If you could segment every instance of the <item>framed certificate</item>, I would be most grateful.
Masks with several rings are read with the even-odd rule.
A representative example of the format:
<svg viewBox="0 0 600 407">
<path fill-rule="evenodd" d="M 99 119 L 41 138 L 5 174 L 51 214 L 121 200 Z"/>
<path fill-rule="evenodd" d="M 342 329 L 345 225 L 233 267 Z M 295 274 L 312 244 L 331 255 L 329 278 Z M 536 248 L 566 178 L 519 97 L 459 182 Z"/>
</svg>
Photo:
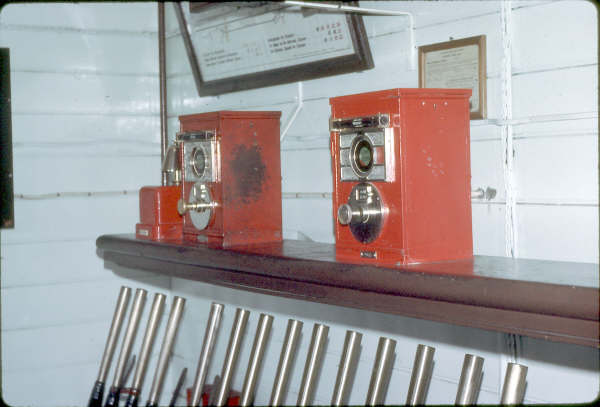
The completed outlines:
<svg viewBox="0 0 600 407">
<path fill-rule="evenodd" d="M 419 87 L 426 88 L 467 88 L 472 90 L 470 105 L 471 119 L 483 119 L 487 118 L 486 103 L 486 35 L 477 36 L 419 47 Z"/>
<path fill-rule="evenodd" d="M 324 12 L 297 8 L 278 2 L 226 2 L 222 3 L 191 3 L 189 8 L 175 4 L 180 29 L 186 48 L 200 96 L 214 95 L 370 69 L 374 66 L 362 17 L 352 14 Z"/>
</svg>

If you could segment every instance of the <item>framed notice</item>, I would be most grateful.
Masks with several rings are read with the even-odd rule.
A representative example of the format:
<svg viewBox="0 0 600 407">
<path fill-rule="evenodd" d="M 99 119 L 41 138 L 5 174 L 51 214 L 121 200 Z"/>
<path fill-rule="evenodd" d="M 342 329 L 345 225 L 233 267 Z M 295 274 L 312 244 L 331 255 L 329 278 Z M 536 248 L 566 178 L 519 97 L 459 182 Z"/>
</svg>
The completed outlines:
<svg viewBox="0 0 600 407">
<path fill-rule="evenodd" d="M 467 88 L 472 90 L 470 105 L 471 119 L 483 119 L 487 118 L 486 103 L 486 35 L 477 36 L 419 47 L 419 87 L 426 88 Z"/>
<path fill-rule="evenodd" d="M 213 95 L 370 69 L 374 66 L 361 15 L 322 12 L 294 7 L 278 2 L 225 2 L 221 3 L 191 3 L 189 8 L 176 5 L 176 12 L 198 91 L 200 95 Z M 185 44 L 187 35 L 189 43 Z"/>
</svg>

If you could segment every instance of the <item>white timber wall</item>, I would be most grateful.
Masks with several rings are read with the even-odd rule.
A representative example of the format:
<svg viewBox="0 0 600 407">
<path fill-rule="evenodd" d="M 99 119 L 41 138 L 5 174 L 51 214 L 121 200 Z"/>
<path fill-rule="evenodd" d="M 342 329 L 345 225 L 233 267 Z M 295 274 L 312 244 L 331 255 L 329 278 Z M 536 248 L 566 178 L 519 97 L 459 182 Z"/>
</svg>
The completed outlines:
<svg viewBox="0 0 600 407">
<path fill-rule="evenodd" d="M 491 201 L 473 199 L 473 234 L 476 254 L 598 263 L 598 139 L 597 12 L 593 4 L 583 1 L 546 1 L 416 2 L 361 2 L 365 7 L 414 12 L 416 46 L 485 34 L 487 38 L 487 86 L 488 118 L 471 123 L 472 188 L 493 187 L 498 193 Z M 288 318 L 296 318 L 304 322 L 303 334 L 286 403 L 295 404 L 313 323 L 330 325 L 329 342 L 314 403 L 329 404 L 346 329 L 354 329 L 364 333 L 361 356 L 350 404 L 364 403 L 379 335 L 397 339 L 396 360 L 386 403 L 404 404 L 417 343 L 436 347 L 434 372 L 427 403 L 453 404 L 465 352 L 485 356 L 484 377 L 479 403 L 498 403 L 507 362 L 515 361 L 529 366 L 526 402 L 573 402 L 594 400 L 599 390 L 597 349 L 553 343 L 529 338 L 369 312 L 247 293 L 173 278 L 172 291 L 189 299 L 176 352 L 178 366 L 196 366 L 210 303 L 214 301 L 227 305 L 209 379 L 219 374 L 236 306 L 252 310 L 233 388 L 240 391 L 256 325 L 261 311 L 276 316 L 255 403 L 267 404 Z M 282 129 L 297 108 L 300 85 L 304 104 L 281 146 L 284 237 L 333 243 L 331 194 L 332 186 L 328 140 L 329 97 L 399 87 L 417 87 L 418 72 L 410 67 L 410 39 L 407 20 L 402 17 L 363 17 L 376 68 L 368 71 L 227 94 L 216 97 L 198 97 L 172 8 L 167 7 L 167 41 L 169 133 L 171 141 L 178 130 L 178 115 L 220 110 L 282 110 Z M 291 198 L 296 193 L 324 193 L 323 199 Z"/>
<path fill-rule="evenodd" d="M 137 191 L 142 185 L 155 184 L 160 180 L 160 155 L 158 101 L 157 17 L 155 4 L 16 4 L 3 7 L 0 14 L 0 47 L 10 47 L 11 68 L 15 206 L 15 229 L 1 231 L 1 261 L 2 395 L 4 402 L 14 406 L 45 406 L 86 405 L 97 374 L 120 285 L 148 289 L 150 304 L 154 291 L 169 293 L 169 278 L 123 269 L 118 275 L 104 267 L 103 260 L 96 255 L 95 240 L 99 235 L 109 233 L 132 233 L 139 215 Z M 109 377 L 110 386 L 116 361 L 115 355 Z M 132 351 L 138 353 L 139 342 Z"/>
<path fill-rule="evenodd" d="M 464 353 L 474 353 L 486 357 L 480 403 L 497 403 L 507 361 L 516 361 L 529 366 L 526 402 L 587 402 L 598 395 L 598 350 L 401 317 L 260 295 L 124 269 L 113 274 L 96 254 L 95 238 L 104 233 L 131 233 L 138 218 L 138 187 L 159 184 L 159 137 L 156 20 L 156 4 L 33 4 L 5 6 L 0 12 L 0 47 L 11 47 L 16 229 L 1 231 L 2 379 L 3 400 L 12 405 L 85 405 L 97 371 L 119 285 L 147 288 L 151 296 L 158 291 L 182 296 L 188 299 L 163 402 L 182 366 L 189 367 L 188 386 L 195 371 L 210 303 L 216 301 L 227 305 L 209 378 L 219 373 L 236 306 L 252 311 L 233 389 L 240 389 L 259 312 L 276 316 L 257 397 L 257 405 L 267 403 L 288 317 L 305 322 L 287 403 L 295 403 L 313 322 L 330 325 L 329 343 L 315 402 L 328 404 L 346 328 L 363 332 L 363 347 L 351 403 L 363 404 L 379 335 L 397 339 L 397 357 L 386 402 L 396 405 L 405 401 L 416 345 L 422 343 L 436 347 L 434 375 L 427 403 L 453 403 Z M 364 2 L 369 7 L 414 12 L 416 46 L 483 34 L 487 36 L 488 120 L 471 122 L 472 188 L 491 186 L 499 192 L 491 202 L 473 201 L 473 229 L 476 254 L 591 262 L 598 263 L 598 138 L 597 13 L 592 4 L 584 1 L 464 2 Z M 417 87 L 417 72 L 410 67 L 408 24 L 402 17 L 364 17 L 376 68 L 364 72 L 303 82 L 304 105 L 281 147 L 283 192 L 332 192 L 327 126 L 331 96 L 398 87 Z M 281 110 L 284 125 L 296 107 L 299 84 L 295 83 L 207 98 L 198 98 L 171 8 L 167 3 L 169 98 L 169 136 L 175 137 L 178 115 L 226 109 Z M 333 243 L 331 203 L 329 199 L 283 199 L 284 236 Z M 88 192 L 109 192 L 104 195 L 79 196 Z M 146 376 L 146 398 L 151 375 Z"/>
</svg>

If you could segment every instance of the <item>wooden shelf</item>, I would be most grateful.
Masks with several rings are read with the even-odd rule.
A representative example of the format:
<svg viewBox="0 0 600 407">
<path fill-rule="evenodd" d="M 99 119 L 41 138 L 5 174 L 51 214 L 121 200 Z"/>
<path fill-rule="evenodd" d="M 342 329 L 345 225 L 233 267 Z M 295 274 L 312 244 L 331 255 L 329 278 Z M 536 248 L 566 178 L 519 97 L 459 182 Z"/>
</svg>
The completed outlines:
<svg viewBox="0 0 600 407">
<path fill-rule="evenodd" d="M 197 281 L 267 294 L 338 305 L 529 336 L 556 341 L 596 347 L 600 346 L 599 333 L 599 270 L 596 264 L 547 261 L 484 256 L 475 256 L 473 260 L 423 264 L 392 268 L 342 263 L 335 260 L 335 245 L 289 240 L 279 243 L 221 249 L 181 242 L 154 242 L 135 239 L 135 235 L 105 235 L 98 238 L 97 246 L 108 267 L 114 264 Z"/>
</svg>

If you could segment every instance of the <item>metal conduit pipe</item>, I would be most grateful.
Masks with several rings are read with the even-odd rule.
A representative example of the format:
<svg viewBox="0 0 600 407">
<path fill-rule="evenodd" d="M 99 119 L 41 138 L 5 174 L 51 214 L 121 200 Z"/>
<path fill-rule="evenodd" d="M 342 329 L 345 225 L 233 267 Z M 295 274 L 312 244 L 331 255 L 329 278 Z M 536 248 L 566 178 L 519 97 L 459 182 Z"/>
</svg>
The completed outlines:
<svg viewBox="0 0 600 407">
<path fill-rule="evenodd" d="M 371 406 L 375 406 L 384 404 L 395 358 L 395 351 L 396 341 L 390 338 L 380 337 L 371 377 L 365 405 Z"/>
<path fill-rule="evenodd" d="M 278 406 L 284 403 L 287 390 L 287 386 L 295 358 L 297 348 L 303 324 L 301 321 L 289 319 L 278 365 L 269 404 L 271 406 Z"/>
<path fill-rule="evenodd" d="M 342 406 L 347 405 L 352 387 L 355 375 L 361 347 L 362 334 L 354 331 L 348 330 L 346 333 L 342 355 L 340 361 L 333 394 L 331 402 L 331 406 Z"/>
<path fill-rule="evenodd" d="M 87 407 L 100 407 L 102 404 L 105 384 L 112 359 L 115 350 L 122 324 L 124 320 L 131 293 L 131 287 L 122 286 L 118 297 L 105 348 L 103 354 L 97 379 L 92 390 L 89 402 Z"/>
<path fill-rule="evenodd" d="M 425 404 L 428 389 L 433 369 L 433 357 L 435 352 L 435 348 L 425 345 L 419 344 L 417 350 L 414 363 L 407 397 L 406 404 L 412 406 Z"/>
<path fill-rule="evenodd" d="M 483 369 L 484 358 L 468 354 L 466 354 L 464 360 L 456 397 L 455 405 L 472 405 L 476 404 L 480 388 Z"/>
<path fill-rule="evenodd" d="M 508 363 L 503 387 L 502 391 L 501 402 L 502 405 L 513 405 L 522 404 L 523 402 L 526 384 L 526 378 L 528 367 L 526 366 L 514 363 Z"/>
<path fill-rule="evenodd" d="M 270 335 L 272 324 L 274 318 L 270 315 L 265 314 L 261 314 L 258 323 L 250 357 L 240 399 L 240 406 L 251 406 L 254 401 L 255 393 L 264 355 Z"/>
<path fill-rule="evenodd" d="M 224 305 L 212 302 L 205 332 L 203 343 L 200 355 L 195 380 L 192 389 L 191 407 L 198 407 L 200 404 L 206 378 L 212 358 L 212 354 L 215 342 L 218 335 Z"/>
<path fill-rule="evenodd" d="M 296 405 L 301 406 L 307 406 L 312 404 L 321 366 L 322 361 L 326 346 L 328 337 L 329 327 L 322 324 L 314 324 L 306 360 L 300 388 Z"/>
</svg>

